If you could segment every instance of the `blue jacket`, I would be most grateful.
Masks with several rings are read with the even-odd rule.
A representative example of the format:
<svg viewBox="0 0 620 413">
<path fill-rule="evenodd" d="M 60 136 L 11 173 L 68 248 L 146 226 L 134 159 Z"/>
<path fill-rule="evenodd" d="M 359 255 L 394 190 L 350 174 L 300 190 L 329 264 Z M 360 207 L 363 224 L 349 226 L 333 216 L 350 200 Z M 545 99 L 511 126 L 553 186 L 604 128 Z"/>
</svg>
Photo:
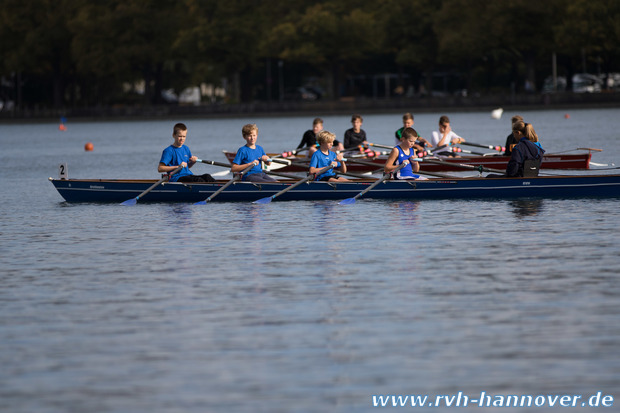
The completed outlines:
<svg viewBox="0 0 620 413">
<path fill-rule="evenodd" d="M 523 172 L 524 162 L 530 159 L 543 161 L 541 160 L 545 152 L 539 143 L 534 143 L 523 137 L 514 148 L 511 155 L 511 158 L 508 163 L 506 171 L 506 176 L 511 177 L 523 177 Z"/>
</svg>

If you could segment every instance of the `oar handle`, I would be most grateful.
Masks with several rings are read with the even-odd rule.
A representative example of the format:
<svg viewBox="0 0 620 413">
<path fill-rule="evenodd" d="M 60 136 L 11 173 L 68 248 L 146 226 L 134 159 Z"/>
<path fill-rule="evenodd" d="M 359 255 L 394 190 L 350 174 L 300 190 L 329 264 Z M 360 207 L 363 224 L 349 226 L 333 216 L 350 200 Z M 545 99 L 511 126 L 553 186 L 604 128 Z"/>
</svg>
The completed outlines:
<svg viewBox="0 0 620 413">
<path fill-rule="evenodd" d="M 381 148 L 389 149 L 393 149 L 395 147 L 393 146 L 384 145 L 380 144 L 372 143 L 368 143 L 368 146 L 373 146 Z"/>
<path fill-rule="evenodd" d="M 458 144 L 464 145 L 478 147 L 482 148 L 495 150 L 499 152 L 501 152 L 505 151 L 505 148 L 501 146 L 496 146 L 480 144 L 466 141 L 463 141 Z"/>
<path fill-rule="evenodd" d="M 500 173 L 504 174 L 507 171 L 483 167 L 482 165 L 470 165 L 458 163 L 441 161 L 442 160 L 430 159 L 426 158 L 422 161 L 428 163 L 450 166 L 464 169 L 475 170 L 481 172 L 491 172 Z"/>
<path fill-rule="evenodd" d="M 227 164 L 215 161 L 207 160 L 197 159 L 197 162 L 199 162 L 216 166 L 218 166 L 230 168 L 232 166 L 229 164 Z"/>
</svg>

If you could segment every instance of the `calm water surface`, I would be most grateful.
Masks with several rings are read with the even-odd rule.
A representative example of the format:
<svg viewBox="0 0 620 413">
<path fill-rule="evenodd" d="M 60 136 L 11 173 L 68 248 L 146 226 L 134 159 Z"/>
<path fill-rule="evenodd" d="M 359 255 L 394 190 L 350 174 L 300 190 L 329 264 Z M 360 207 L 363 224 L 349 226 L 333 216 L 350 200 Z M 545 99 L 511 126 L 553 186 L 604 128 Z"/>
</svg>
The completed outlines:
<svg viewBox="0 0 620 413">
<path fill-rule="evenodd" d="M 616 227 L 620 217 L 620 199 L 444 201 L 405 202 L 364 200 L 346 208 L 333 202 L 274 202 L 265 206 L 244 203 L 212 204 L 202 207 L 184 204 L 110 205 L 66 205 L 46 178 L 58 176 L 58 164 L 67 161 L 72 178 L 153 178 L 161 150 L 171 143 L 172 120 L 147 122 L 69 122 L 67 132 L 59 132 L 56 123 L 0 125 L 2 188 L 5 210 L 0 219 L 2 269 L 0 277 L 0 412 L 371 412 L 373 395 L 390 394 L 524 394 L 594 394 L 599 391 L 620 398 L 620 238 Z M 618 122 L 620 110 L 591 110 L 551 111 L 522 113 L 536 128 L 547 151 L 558 152 L 581 147 L 601 148 L 592 160 L 606 165 L 620 161 Z M 244 123 L 257 122 L 260 143 L 268 152 L 294 148 L 311 124 L 312 117 L 187 120 L 189 131 L 187 143 L 198 157 L 224 162 L 221 149 L 235 150 L 243 144 L 239 131 Z M 451 114 L 453 130 L 474 142 L 502 145 L 509 130 L 509 113 L 498 122 L 485 113 Z M 401 125 L 401 114 L 365 115 L 363 126 L 372 142 L 392 144 L 393 131 Z M 415 128 L 425 137 L 433 130 L 441 113 L 416 116 Z M 325 117 L 325 127 L 341 136 L 350 125 L 348 116 Z M 196 165 L 194 172 L 219 172 L 215 167 Z M 95 143 L 93 153 L 82 150 L 88 141 Z M 492 411 L 471 406 L 467 411 Z"/>
</svg>

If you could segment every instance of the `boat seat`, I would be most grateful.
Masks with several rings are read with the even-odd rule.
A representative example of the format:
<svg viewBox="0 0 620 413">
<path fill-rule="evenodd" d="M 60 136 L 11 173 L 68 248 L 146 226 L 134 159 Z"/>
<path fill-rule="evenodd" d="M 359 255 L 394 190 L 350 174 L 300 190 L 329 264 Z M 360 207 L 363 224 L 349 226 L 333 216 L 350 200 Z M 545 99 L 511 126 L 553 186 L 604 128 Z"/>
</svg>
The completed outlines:
<svg viewBox="0 0 620 413">
<path fill-rule="evenodd" d="M 523 177 L 535 177 L 539 175 L 540 166 L 541 162 L 541 159 L 529 159 L 524 161 L 523 170 Z"/>
</svg>

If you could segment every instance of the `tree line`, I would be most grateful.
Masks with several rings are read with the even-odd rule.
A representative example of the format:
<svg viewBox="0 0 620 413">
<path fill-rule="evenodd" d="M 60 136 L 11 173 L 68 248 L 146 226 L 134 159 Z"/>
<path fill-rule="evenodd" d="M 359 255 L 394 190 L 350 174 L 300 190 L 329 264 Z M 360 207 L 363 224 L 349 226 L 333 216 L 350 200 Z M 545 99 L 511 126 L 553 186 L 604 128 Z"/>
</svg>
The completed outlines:
<svg viewBox="0 0 620 413">
<path fill-rule="evenodd" d="M 620 71 L 620 2 L 611 0 L 413 0 L 97 0 L 2 0 L 0 11 L 0 54 L 1 98 L 14 100 L 19 106 L 70 107 L 106 105 L 133 102 L 144 104 L 161 104 L 163 89 L 180 90 L 205 83 L 226 86 L 230 101 L 280 100 L 284 89 L 310 82 L 320 87 L 326 99 L 369 94 L 369 79 L 381 79 L 391 73 L 390 90 L 436 90 L 436 82 L 451 82 L 450 88 L 490 93 L 510 90 L 521 93 L 526 84 L 537 91 L 553 70 L 570 80 L 573 73 Z M 128 85 L 144 84 L 143 94 L 136 95 Z"/>
</svg>

